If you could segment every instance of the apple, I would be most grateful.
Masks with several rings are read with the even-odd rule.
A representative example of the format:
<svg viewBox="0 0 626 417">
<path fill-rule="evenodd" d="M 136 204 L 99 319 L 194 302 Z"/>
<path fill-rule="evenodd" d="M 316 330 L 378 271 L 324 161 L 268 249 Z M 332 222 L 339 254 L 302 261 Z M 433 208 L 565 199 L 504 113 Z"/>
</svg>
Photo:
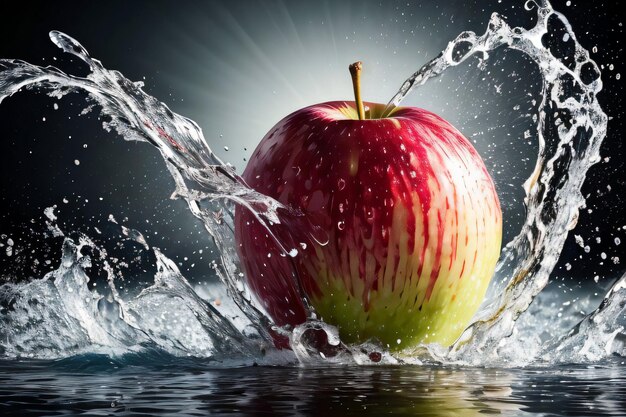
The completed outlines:
<svg viewBox="0 0 626 417">
<path fill-rule="evenodd" d="M 319 318 L 337 327 L 344 342 L 361 342 L 375 338 L 394 351 L 426 342 L 451 345 L 466 327 L 482 301 L 500 253 L 502 226 L 502 215 L 494 184 L 482 160 L 470 142 L 447 121 L 427 110 L 411 107 L 397 107 L 389 112 L 383 104 L 363 103 L 360 98 L 360 62 L 351 66 L 356 100 L 327 102 L 306 107 L 287 116 L 270 130 L 253 153 L 242 176 L 250 187 L 306 214 L 328 234 L 326 244 L 304 243 L 296 257 L 285 256 L 253 214 L 243 207 L 236 207 L 234 237 L 249 287 L 277 326 L 296 325 L 308 319 L 301 295 L 305 296 Z"/>
</svg>

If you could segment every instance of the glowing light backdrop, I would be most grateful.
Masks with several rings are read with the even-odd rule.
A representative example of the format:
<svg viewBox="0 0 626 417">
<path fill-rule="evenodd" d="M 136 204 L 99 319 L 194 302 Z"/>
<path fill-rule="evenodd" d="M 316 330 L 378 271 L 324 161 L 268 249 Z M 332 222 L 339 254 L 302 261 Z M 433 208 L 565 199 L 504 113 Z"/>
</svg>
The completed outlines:
<svg viewBox="0 0 626 417">
<path fill-rule="evenodd" d="M 55 28 L 74 37 L 109 68 L 118 69 L 130 79 L 145 82 L 145 90 L 170 106 L 172 110 L 199 122 L 213 151 L 242 171 L 247 158 L 261 138 L 276 122 L 294 110 L 317 102 L 353 98 L 347 65 L 356 60 L 364 61 L 363 96 L 368 101 L 387 102 L 411 73 L 438 53 L 464 29 L 483 33 L 490 14 L 498 10 L 514 24 L 523 24 L 535 14 L 524 10 L 523 1 L 454 1 L 444 2 L 383 2 L 379 1 L 309 2 L 107 2 L 100 4 L 42 5 L 15 13 L 1 29 L 0 56 L 52 64 L 75 74 L 77 65 L 52 45 L 46 33 Z M 146 234 L 148 241 L 179 262 L 185 274 L 195 280 L 211 275 L 209 260 L 213 258 L 210 240 L 179 201 L 167 200 L 174 187 L 157 153 L 145 144 L 128 144 L 103 131 L 95 115 L 79 116 L 73 105 L 83 100 L 74 96 L 59 101 L 27 92 L 0 104 L 0 137 L 4 145 L 0 186 L 2 244 L 11 236 L 22 251 L 9 258 L 0 251 L 0 274 L 17 279 L 41 275 L 59 259 L 54 249 L 41 258 L 41 237 L 43 208 L 57 204 L 59 217 L 67 230 L 78 229 L 94 234 L 93 226 L 106 227 L 108 214 Z M 439 80 L 418 90 L 403 103 L 436 111 L 459 128 L 478 148 L 495 180 L 505 212 L 505 242 L 515 234 L 523 217 L 522 183 L 533 168 L 536 150 L 532 119 L 538 87 L 534 67 L 517 54 L 493 55 L 483 70 L 477 69 L 478 59 L 448 72 Z M 622 17 L 617 13 L 617 3 L 605 5 L 558 1 L 553 6 L 567 15 L 581 41 L 604 68 L 605 92 L 602 99 L 611 120 L 603 154 L 610 158 L 590 171 L 588 209 L 581 213 L 579 225 L 571 234 L 554 277 L 610 278 L 626 268 L 626 217 L 620 208 L 626 188 L 622 172 L 623 82 L 616 74 L 624 72 Z M 577 234 L 591 247 L 588 254 L 575 240 Z M 42 263 L 33 267 L 31 250 L 36 250 Z"/>
</svg>

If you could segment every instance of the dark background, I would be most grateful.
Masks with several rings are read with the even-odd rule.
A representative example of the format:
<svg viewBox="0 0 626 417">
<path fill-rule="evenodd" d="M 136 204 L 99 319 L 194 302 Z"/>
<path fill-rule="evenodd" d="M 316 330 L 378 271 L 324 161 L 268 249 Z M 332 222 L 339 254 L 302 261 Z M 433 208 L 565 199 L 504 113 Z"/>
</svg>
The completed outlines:
<svg viewBox="0 0 626 417">
<path fill-rule="evenodd" d="M 347 65 L 360 58 L 365 62 L 364 95 L 368 100 L 386 102 L 410 74 L 434 56 L 464 29 L 483 33 L 491 13 L 498 10 L 515 24 L 528 24 L 535 16 L 516 1 L 454 1 L 443 2 L 275 2 L 112 1 L 102 2 L 23 3 L 4 16 L 0 31 L 0 58 L 16 58 L 40 65 L 54 65 L 74 74 L 86 74 L 86 68 L 57 49 L 48 39 L 48 31 L 57 29 L 74 37 L 108 68 L 120 70 L 130 80 L 146 82 L 144 90 L 167 104 L 172 110 L 198 122 L 215 153 L 242 171 L 246 159 L 269 128 L 290 112 L 314 102 L 352 98 Z M 168 199 L 174 187 L 158 152 L 147 144 L 126 142 L 102 129 L 96 111 L 80 117 L 85 101 L 79 94 L 59 100 L 27 90 L 0 103 L 1 180 L 0 184 L 0 280 L 18 280 L 41 276 L 58 264 L 60 239 L 46 238 L 43 209 L 54 205 L 63 231 L 83 231 L 103 244 L 112 256 L 139 257 L 125 276 L 141 281 L 150 280 L 149 253 L 130 241 L 118 246 L 120 228 L 106 219 L 111 214 L 121 223 L 145 233 L 149 243 L 160 248 L 180 265 L 185 276 L 198 282 L 214 275 L 208 264 L 214 257 L 212 241 L 181 202 Z M 555 281 L 582 282 L 595 279 L 606 283 L 626 269 L 626 214 L 623 208 L 626 191 L 623 135 L 624 95 L 624 77 L 623 21 L 617 2 L 574 1 L 555 1 L 552 6 L 567 16 L 580 42 L 603 69 L 604 89 L 599 98 L 611 120 L 602 151 L 603 160 L 590 170 L 583 191 L 588 197 L 586 209 L 581 210 L 578 226 L 571 232 L 554 275 Z M 442 114 L 474 141 L 498 185 L 505 216 L 505 240 L 515 236 L 523 216 L 521 185 L 534 166 L 535 142 L 521 140 L 522 133 L 533 125 L 510 110 L 516 102 L 528 106 L 525 89 L 536 94 L 532 66 L 513 53 L 514 65 L 530 78 L 525 88 L 509 86 L 510 80 L 494 71 L 493 80 L 482 80 L 472 64 L 456 69 L 407 99 L 405 104 L 422 106 Z M 501 97 L 492 93 L 500 78 L 510 94 Z M 578 234 L 589 247 L 588 254 L 574 239 Z M 11 257 L 5 252 L 9 237 L 14 243 Z M 506 55 L 492 58 L 496 69 Z M 494 112 L 484 109 L 490 105 L 501 110 Z"/>
</svg>

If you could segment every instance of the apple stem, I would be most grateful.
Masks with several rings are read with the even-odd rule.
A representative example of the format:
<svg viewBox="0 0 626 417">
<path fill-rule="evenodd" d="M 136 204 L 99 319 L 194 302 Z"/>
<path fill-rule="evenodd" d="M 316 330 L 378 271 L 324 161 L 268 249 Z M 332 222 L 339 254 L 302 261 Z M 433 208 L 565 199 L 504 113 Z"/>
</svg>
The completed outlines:
<svg viewBox="0 0 626 417">
<path fill-rule="evenodd" d="M 362 61 L 357 61 L 349 66 L 350 74 L 351 74 L 356 104 L 359 120 L 365 120 L 365 114 L 363 102 L 361 97 L 361 93 L 360 76 L 362 68 Z"/>
</svg>

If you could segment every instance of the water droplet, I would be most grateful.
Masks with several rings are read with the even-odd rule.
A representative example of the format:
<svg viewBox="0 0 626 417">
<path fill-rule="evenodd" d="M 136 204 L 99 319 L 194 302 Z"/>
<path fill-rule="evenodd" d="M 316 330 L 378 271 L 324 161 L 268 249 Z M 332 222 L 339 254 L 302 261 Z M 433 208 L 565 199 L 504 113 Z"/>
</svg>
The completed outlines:
<svg viewBox="0 0 626 417">
<path fill-rule="evenodd" d="M 74 162 L 75 165 L 78 166 L 80 165 L 80 161 L 77 159 L 75 159 Z"/>
<path fill-rule="evenodd" d="M 584 247 L 584 242 L 583 238 L 579 235 L 575 235 L 575 240 L 577 244 L 581 247 Z"/>
<path fill-rule="evenodd" d="M 342 178 L 341 177 L 338 181 L 338 188 L 339 190 L 343 190 L 345 187 L 346 183 L 344 179 Z"/>
<path fill-rule="evenodd" d="M 345 228 L 345 222 L 343 221 L 339 221 L 337 224 L 338 229 L 340 230 L 344 230 Z"/>
<path fill-rule="evenodd" d="M 614 240 L 615 245 L 620 245 L 621 243 L 621 239 L 618 237 L 617 236 Z"/>
</svg>

